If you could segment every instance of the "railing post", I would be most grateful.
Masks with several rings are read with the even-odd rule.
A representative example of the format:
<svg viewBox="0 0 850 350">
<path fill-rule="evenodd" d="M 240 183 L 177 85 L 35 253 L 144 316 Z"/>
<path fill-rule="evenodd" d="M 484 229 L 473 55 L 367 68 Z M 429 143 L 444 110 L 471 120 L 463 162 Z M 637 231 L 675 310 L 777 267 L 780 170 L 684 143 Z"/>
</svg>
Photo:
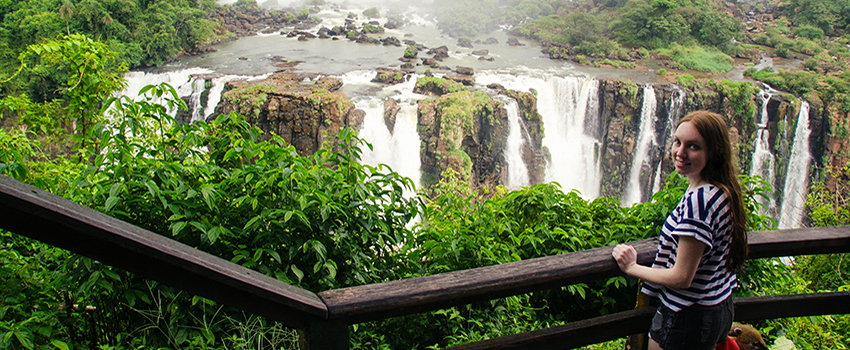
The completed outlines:
<svg viewBox="0 0 850 350">
<path fill-rule="evenodd" d="M 626 342 L 625 346 L 625 350 L 648 350 L 648 340 L 649 338 L 647 332 L 642 333 L 634 334 L 629 337 Z M 637 297 L 637 301 L 635 309 L 638 309 L 648 307 L 653 307 L 650 303 L 650 297 L 644 293 L 638 292 Z M 638 290 L 640 290 L 644 283 L 641 281 L 638 286 Z"/>
<path fill-rule="evenodd" d="M 308 321 L 306 328 L 303 330 L 299 330 L 299 344 L 301 350 L 348 350 L 350 341 L 349 336 L 348 324 L 345 320 L 339 319 L 334 320 L 314 320 Z"/>
</svg>

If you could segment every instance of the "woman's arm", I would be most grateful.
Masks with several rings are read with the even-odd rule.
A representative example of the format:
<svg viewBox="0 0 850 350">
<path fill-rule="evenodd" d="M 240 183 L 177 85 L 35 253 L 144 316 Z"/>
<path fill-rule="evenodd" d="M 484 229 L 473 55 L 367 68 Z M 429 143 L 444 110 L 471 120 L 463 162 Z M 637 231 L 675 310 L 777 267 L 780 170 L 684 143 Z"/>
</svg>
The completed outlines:
<svg viewBox="0 0 850 350">
<path fill-rule="evenodd" d="M 679 236 L 678 248 L 677 252 L 676 261 L 673 267 L 668 269 L 646 267 L 636 263 L 637 254 L 633 247 L 621 244 L 616 246 L 612 254 L 622 271 L 629 275 L 633 276 L 645 281 L 669 287 L 684 289 L 689 288 L 695 275 L 706 245 L 693 237 L 687 236 Z"/>
</svg>

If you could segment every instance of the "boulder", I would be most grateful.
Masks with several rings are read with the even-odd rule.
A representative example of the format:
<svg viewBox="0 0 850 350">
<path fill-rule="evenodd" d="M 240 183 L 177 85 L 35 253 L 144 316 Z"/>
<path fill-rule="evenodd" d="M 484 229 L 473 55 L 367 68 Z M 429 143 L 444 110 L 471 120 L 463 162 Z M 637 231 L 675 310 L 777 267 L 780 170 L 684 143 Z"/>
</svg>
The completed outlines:
<svg viewBox="0 0 850 350">
<path fill-rule="evenodd" d="M 472 52 L 472 55 L 477 56 L 485 56 L 489 54 L 489 50 L 483 49 L 485 50 L 476 50 Z"/>
<path fill-rule="evenodd" d="M 507 43 L 511 46 L 524 46 L 526 45 L 521 43 L 515 38 L 509 38 Z"/>
<path fill-rule="evenodd" d="M 446 74 L 444 77 L 449 80 L 455 81 L 461 83 L 466 86 L 474 86 L 475 82 L 475 78 L 471 75 L 459 74 L 453 74 L 449 73 L 451 74 Z"/>
<path fill-rule="evenodd" d="M 378 68 L 377 71 L 376 77 L 371 80 L 371 82 L 389 84 L 396 84 L 404 82 L 406 80 L 407 74 L 399 70 L 392 69 L 386 68 Z"/>
<path fill-rule="evenodd" d="M 456 72 L 459 74 L 464 75 L 474 75 L 474 69 L 470 67 L 457 66 L 456 68 Z"/>
<path fill-rule="evenodd" d="M 399 47 L 402 45 L 400 40 L 395 37 L 390 36 L 380 40 L 383 44 L 385 46 L 390 46 L 390 45 L 394 46 Z"/>
<path fill-rule="evenodd" d="M 428 51 L 427 54 L 432 55 L 433 55 L 435 60 L 440 61 L 445 58 L 448 58 L 448 48 L 445 46 L 442 46 L 435 48 Z"/>
<path fill-rule="evenodd" d="M 483 41 L 483 44 L 487 45 L 491 45 L 498 44 L 498 40 L 492 37 L 490 37 Z"/>
<path fill-rule="evenodd" d="M 462 37 L 458 39 L 457 45 L 461 47 L 469 48 L 473 48 L 472 40 L 468 38 L 464 37 Z"/>
</svg>

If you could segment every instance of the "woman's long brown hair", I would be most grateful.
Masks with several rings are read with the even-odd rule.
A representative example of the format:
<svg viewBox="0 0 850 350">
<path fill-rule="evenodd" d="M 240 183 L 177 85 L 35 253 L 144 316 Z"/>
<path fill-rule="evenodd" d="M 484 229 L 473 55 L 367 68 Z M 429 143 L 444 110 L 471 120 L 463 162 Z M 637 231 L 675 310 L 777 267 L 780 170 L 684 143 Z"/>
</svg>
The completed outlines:
<svg viewBox="0 0 850 350">
<path fill-rule="evenodd" d="M 732 241 L 730 245 L 728 268 L 733 271 L 741 270 L 747 258 L 748 253 L 747 230 L 749 226 L 748 216 L 744 208 L 742 188 L 738 176 L 738 171 L 733 153 L 729 135 L 729 130 L 722 116 L 716 113 L 705 111 L 695 111 L 687 115 L 680 120 L 677 126 L 685 122 L 691 122 L 703 138 L 707 148 L 707 162 L 700 174 L 701 178 L 724 191 L 730 201 L 732 212 Z"/>
</svg>

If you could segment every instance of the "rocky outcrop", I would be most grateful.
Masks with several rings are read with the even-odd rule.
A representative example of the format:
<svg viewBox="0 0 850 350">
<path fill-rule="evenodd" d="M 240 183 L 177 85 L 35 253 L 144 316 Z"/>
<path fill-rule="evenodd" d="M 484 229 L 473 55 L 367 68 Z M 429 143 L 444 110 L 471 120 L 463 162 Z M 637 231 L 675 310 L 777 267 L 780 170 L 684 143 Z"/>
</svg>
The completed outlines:
<svg viewBox="0 0 850 350">
<path fill-rule="evenodd" d="M 418 102 L 420 137 L 424 145 L 421 155 L 421 164 L 424 186 L 432 185 L 438 182 L 446 170 L 450 169 L 459 174 L 460 179 L 469 183 L 473 189 L 492 188 L 502 182 L 502 169 L 506 169 L 503 153 L 507 136 L 507 115 L 501 103 L 489 97 L 482 91 L 464 90 L 443 95 L 436 99 L 429 99 Z"/>
<path fill-rule="evenodd" d="M 371 82 L 389 84 L 398 84 L 406 81 L 409 76 L 408 74 L 402 71 L 388 68 L 378 68 L 375 78 L 372 79 Z"/>
<path fill-rule="evenodd" d="M 337 136 L 342 128 L 360 129 L 365 113 L 354 109 L 353 104 L 344 93 L 338 91 L 342 84 L 341 80 L 334 78 L 322 78 L 310 85 L 301 85 L 303 77 L 289 73 L 278 73 L 260 81 L 236 81 L 227 83 L 220 102 L 211 118 L 221 114 L 233 112 L 245 115 L 250 123 L 257 125 L 261 130 L 279 135 L 288 143 L 293 145 L 301 155 L 311 155 L 321 149 L 331 147 L 338 141 Z"/>
</svg>

